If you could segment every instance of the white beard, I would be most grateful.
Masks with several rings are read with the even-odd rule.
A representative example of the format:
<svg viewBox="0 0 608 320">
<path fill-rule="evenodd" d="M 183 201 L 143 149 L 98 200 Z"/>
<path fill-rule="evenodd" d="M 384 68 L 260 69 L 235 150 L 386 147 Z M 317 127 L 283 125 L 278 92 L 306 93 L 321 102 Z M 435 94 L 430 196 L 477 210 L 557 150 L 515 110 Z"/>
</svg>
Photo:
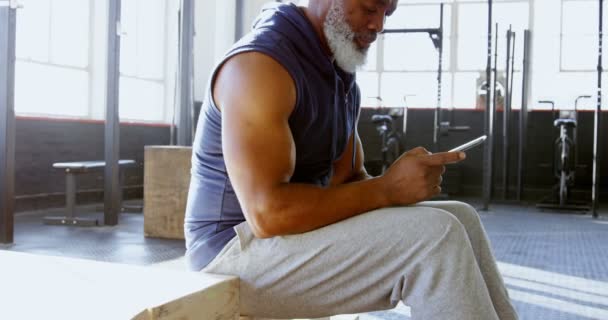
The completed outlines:
<svg viewBox="0 0 608 320">
<path fill-rule="evenodd" d="M 324 33 L 331 51 L 338 66 L 345 71 L 351 73 L 355 73 L 357 69 L 365 64 L 367 57 L 367 49 L 359 49 L 355 42 L 355 38 L 356 34 L 352 30 L 346 21 L 344 8 L 339 4 L 340 0 L 332 0 L 331 5 L 323 26 Z"/>
</svg>

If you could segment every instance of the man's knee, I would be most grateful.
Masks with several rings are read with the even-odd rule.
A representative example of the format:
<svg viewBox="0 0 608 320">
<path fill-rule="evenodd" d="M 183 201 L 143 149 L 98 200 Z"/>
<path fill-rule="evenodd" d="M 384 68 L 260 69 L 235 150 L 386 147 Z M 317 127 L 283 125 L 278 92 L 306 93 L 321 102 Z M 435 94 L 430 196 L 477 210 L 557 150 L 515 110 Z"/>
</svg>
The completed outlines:
<svg viewBox="0 0 608 320">
<path fill-rule="evenodd" d="M 423 211 L 420 216 L 420 222 L 421 232 L 423 235 L 424 239 L 430 243 L 435 243 L 438 241 L 449 239 L 456 241 L 460 239 L 466 239 L 466 231 L 461 221 L 450 212 L 444 209 L 427 207 L 423 209 Z"/>
<path fill-rule="evenodd" d="M 479 214 L 475 208 L 468 204 L 463 202 L 455 201 L 446 201 L 441 203 L 440 208 L 450 212 L 458 218 L 458 219 L 465 227 L 475 225 L 481 224 L 481 220 Z"/>
</svg>

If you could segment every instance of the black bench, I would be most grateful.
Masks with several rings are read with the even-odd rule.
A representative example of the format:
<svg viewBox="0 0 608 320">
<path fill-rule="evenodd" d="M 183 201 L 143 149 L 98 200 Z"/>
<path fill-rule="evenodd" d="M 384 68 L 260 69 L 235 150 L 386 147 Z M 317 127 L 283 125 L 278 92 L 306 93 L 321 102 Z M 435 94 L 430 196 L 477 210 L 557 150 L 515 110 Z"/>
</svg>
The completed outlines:
<svg viewBox="0 0 608 320">
<path fill-rule="evenodd" d="M 66 216 L 48 217 L 44 217 L 44 223 L 54 225 L 94 226 L 99 225 L 98 220 L 93 218 L 82 218 L 76 217 L 74 213 L 76 204 L 76 175 L 102 170 L 105 166 L 105 161 L 82 161 L 80 162 L 70 162 L 54 163 L 52 168 L 62 169 L 66 174 Z M 122 167 L 134 165 L 136 162 L 133 160 L 119 160 L 119 167 Z"/>
</svg>

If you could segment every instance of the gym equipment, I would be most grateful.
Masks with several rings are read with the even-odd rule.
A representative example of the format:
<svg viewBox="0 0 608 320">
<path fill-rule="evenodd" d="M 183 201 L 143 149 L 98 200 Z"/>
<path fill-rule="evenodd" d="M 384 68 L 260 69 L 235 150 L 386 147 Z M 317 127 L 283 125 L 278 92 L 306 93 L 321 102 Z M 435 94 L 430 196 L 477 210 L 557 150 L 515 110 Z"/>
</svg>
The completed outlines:
<svg viewBox="0 0 608 320">
<path fill-rule="evenodd" d="M 513 80 L 514 67 L 515 45 L 515 34 L 510 26 L 506 36 L 507 45 L 506 64 L 505 101 L 503 109 L 503 145 L 502 178 L 502 197 L 505 201 L 508 197 L 508 188 L 509 166 L 509 149 L 510 143 L 509 139 L 510 127 L 510 117 L 512 110 L 512 102 Z"/>
<path fill-rule="evenodd" d="M 554 127 L 559 128 L 559 137 L 554 141 L 553 152 L 553 172 L 558 181 L 549 196 L 541 200 L 536 206 L 542 209 L 557 209 L 576 210 L 589 211 L 589 206 L 584 202 L 573 201 L 571 198 L 571 189 L 574 185 L 577 165 L 576 160 L 576 132 L 577 122 L 576 118 L 578 97 L 575 102 L 575 109 L 571 111 L 558 111 L 558 117 L 554 118 Z M 556 113 L 553 101 L 539 101 L 539 103 L 552 104 L 552 113 Z"/>
<path fill-rule="evenodd" d="M 492 27 L 492 14 L 493 4 L 492 0 L 488 0 L 488 18 L 487 51 L 486 80 L 487 85 L 486 96 L 486 107 L 484 121 L 484 131 L 488 138 L 488 140 L 484 147 L 483 168 L 483 201 L 482 210 L 488 210 L 492 192 L 492 175 L 493 153 L 494 127 L 494 118 L 496 105 L 493 101 L 493 90 L 490 89 L 490 84 L 494 85 L 492 79 L 492 38 L 493 34 Z"/>
<path fill-rule="evenodd" d="M 599 197 L 600 179 L 600 167 L 599 165 L 601 153 L 599 137 L 601 136 L 600 131 L 600 125 L 602 97 L 602 78 L 603 68 L 602 64 L 603 46 L 603 0 L 599 0 L 599 19 L 598 48 L 598 60 L 597 73 L 598 77 L 597 98 L 597 106 L 594 113 L 594 134 L 593 157 L 593 176 L 592 199 L 592 215 L 594 218 L 598 218 Z"/>
<path fill-rule="evenodd" d="M 522 82 L 522 99 L 521 108 L 519 116 L 519 142 L 518 146 L 517 185 L 517 202 L 522 200 L 524 180 L 524 169 L 525 158 L 528 116 L 527 109 L 529 90 L 530 47 L 531 35 L 530 30 L 524 30 L 524 50 L 523 59 Z"/>
<path fill-rule="evenodd" d="M 438 52 L 437 89 L 437 103 L 434 114 L 434 121 L 433 142 L 434 146 L 433 151 L 438 152 L 440 151 L 440 137 L 451 131 L 466 131 L 471 129 L 467 126 L 451 126 L 451 122 L 443 120 L 443 111 L 441 106 L 442 98 L 442 72 L 443 62 L 444 16 L 444 4 L 440 3 L 440 26 L 437 28 L 423 28 L 401 29 L 386 29 L 382 32 L 383 34 L 418 33 L 428 33 L 429 36 L 435 48 Z"/>
<path fill-rule="evenodd" d="M 578 104 L 581 99 L 589 99 L 593 97 L 590 95 L 580 95 L 575 99 L 574 110 L 575 108 L 575 113 L 574 115 L 576 120 L 578 121 Z M 577 135 L 578 130 L 574 130 L 573 135 L 573 139 L 576 145 L 577 143 L 578 145 L 578 133 Z M 578 152 L 576 152 L 575 155 L 575 163 L 577 166 L 579 162 L 578 159 Z"/>
<path fill-rule="evenodd" d="M 14 234 L 14 192 L 15 182 L 15 126 L 14 103 L 15 73 L 15 46 L 16 24 L 16 10 L 18 7 L 14 1 L 0 1 L 0 243 L 12 243 Z"/>
<path fill-rule="evenodd" d="M 408 109 L 409 111 L 408 107 L 407 98 L 410 97 L 417 96 L 414 94 L 404 94 L 403 99 L 404 104 L 403 109 L 403 118 L 402 137 L 401 139 L 402 145 L 406 145 L 407 133 Z"/>
<path fill-rule="evenodd" d="M 53 168 L 65 170 L 66 178 L 66 211 L 65 216 L 53 217 L 44 217 L 44 224 L 59 225 L 84 226 L 95 226 L 99 225 L 97 219 L 91 218 L 84 218 L 76 217 L 75 212 L 77 190 L 76 189 L 76 176 L 87 173 L 93 172 L 104 169 L 106 167 L 106 163 L 102 161 L 83 161 L 79 162 L 74 162 L 54 163 Z M 134 160 L 119 160 L 118 166 L 130 166 L 136 163 Z M 120 189 L 119 198 L 119 203 L 121 203 L 122 193 L 122 189 Z"/>
<path fill-rule="evenodd" d="M 2 301 L 2 319 L 131 319 L 135 320 L 150 319 L 197 319 L 202 320 L 253 319 L 239 315 L 239 281 L 237 277 L 198 272 L 185 272 L 179 263 L 176 267 L 158 266 L 140 266 L 19 252 L 0 249 L 0 259 L 2 263 L 0 301 Z"/>
<path fill-rule="evenodd" d="M 397 116 L 380 114 L 376 114 L 372 116 L 372 121 L 376 126 L 377 131 L 381 138 L 381 149 L 382 159 L 381 174 L 383 174 L 388 168 L 400 155 L 400 134 L 394 130 L 393 121 Z"/>
<path fill-rule="evenodd" d="M 381 138 L 381 148 L 382 160 L 381 173 L 383 174 L 388 168 L 400 155 L 399 136 L 395 131 L 393 125 L 393 116 L 389 115 L 378 115 L 372 115 L 372 121 L 376 126 L 377 131 Z"/>
<path fill-rule="evenodd" d="M 118 214 L 120 210 L 120 196 L 119 167 L 120 139 L 119 108 L 120 54 L 121 30 L 119 30 L 121 13 L 121 0 L 109 0 L 108 9 L 108 34 L 107 69 L 106 110 L 106 114 L 104 136 L 104 155 L 106 163 L 104 177 L 104 225 L 114 226 L 118 224 Z"/>
</svg>

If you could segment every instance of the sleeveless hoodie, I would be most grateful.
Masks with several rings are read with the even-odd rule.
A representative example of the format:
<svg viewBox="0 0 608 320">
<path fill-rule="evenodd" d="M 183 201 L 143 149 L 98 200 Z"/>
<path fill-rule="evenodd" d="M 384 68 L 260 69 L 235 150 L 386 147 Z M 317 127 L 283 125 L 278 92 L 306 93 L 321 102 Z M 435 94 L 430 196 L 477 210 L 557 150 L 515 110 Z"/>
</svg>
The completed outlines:
<svg viewBox="0 0 608 320">
<path fill-rule="evenodd" d="M 288 121 L 296 148 L 296 163 L 291 182 L 328 186 L 333 173 L 333 164 L 344 152 L 350 136 L 355 131 L 360 102 L 360 92 L 355 80 L 355 76 L 340 69 L 322 49 L 318 36 L 302 9 L 292 4 L 273 3 L 264 8 L 254 24 L 253 30 L 233 46 L 211 76 L 202 109 L 193 146 L 191 177 L 185 221 L 186 257 L 191 270 L 198 271 L 205 267 L 236 234 L 233 227 L 245 221 L 243 213 L 227 172 L 222 151 L 221 114 L 213 100 L 212 91 L 215 75 L 224 62 L 236 55 L 248 52 L 260 52 L 273 58 L 287 70 L 294 82 L 297 96 L 296 104 Z M 354 167 L 354 154 L 352 161 Z"/>
</svg>

